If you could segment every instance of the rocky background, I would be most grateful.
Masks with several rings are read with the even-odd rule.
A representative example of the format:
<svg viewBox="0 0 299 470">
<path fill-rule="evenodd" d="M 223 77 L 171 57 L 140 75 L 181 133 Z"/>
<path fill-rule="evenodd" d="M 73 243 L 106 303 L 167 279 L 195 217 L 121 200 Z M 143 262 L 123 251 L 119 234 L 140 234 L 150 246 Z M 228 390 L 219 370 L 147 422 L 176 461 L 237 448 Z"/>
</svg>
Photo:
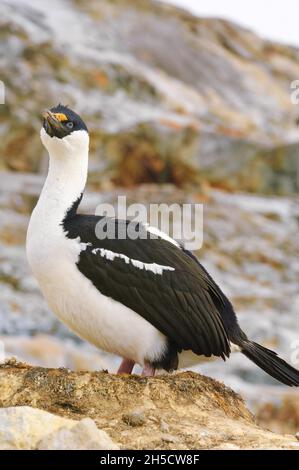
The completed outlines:
<svg viewBox="0 0 299 470">
<path fill-rule="evenodd" d="M 88 123 L 91 136 L 91 159 L 88 191 L 82 203 L 82 211 L 93 211 L 100 202 L 116 202 L 118 194 L 126 195 L 129 202 L 202 202 L 204 206 L 204 245 L 196 254 L 235 304 L 242 326 L 253 339 L 275 349 L 299 368 L 299 238 L 299 106 L 291 104 L 291 82 L 299 78 L 299 50 L 263 40 L 247 30 L 223 20 L 196 18 L 181 10 L 149 0 L 53 0 L 50 6 L 39 0 L 3 0 L 1 4 L 0 27 L 0 79 L 5 83 L 6 99 L 0 110 L 0 332 L 7 356 L 13 355 L 34 364 L 50 367 L 65 366 L 75 370 L 105 368 L 114 371 L 119 360 L 98 351 L 72 335 L 49 311 L 27 266 L 24 247 L 28 219 L 45 178 L 47 159 L 39 138 L 42 110 L 60 102 L 75 108 Z M 216 361 L 198 365 L 193 369 L 217 378 L 241 392 L 264 426 L 282 432 L 299 431 L 299 393 L 281 386 L 237 353 L 226 363 Z"/>
</svg>

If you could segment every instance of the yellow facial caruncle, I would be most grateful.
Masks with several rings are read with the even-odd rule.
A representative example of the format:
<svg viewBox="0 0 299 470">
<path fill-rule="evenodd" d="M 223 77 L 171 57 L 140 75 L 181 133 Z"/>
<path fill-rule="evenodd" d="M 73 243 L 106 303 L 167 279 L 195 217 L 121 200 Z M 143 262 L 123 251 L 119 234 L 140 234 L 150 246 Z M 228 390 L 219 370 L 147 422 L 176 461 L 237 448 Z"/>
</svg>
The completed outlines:
<svg viewBox="0 0 299 470">
<path fill-rule="evenodd" d="M 62 113 L 53 113 L 53 114 L 56 118 L 56 119 L 60 121 L 60 122 L 67 121 L 68 119 L 66 115 Z"/>
</svg>

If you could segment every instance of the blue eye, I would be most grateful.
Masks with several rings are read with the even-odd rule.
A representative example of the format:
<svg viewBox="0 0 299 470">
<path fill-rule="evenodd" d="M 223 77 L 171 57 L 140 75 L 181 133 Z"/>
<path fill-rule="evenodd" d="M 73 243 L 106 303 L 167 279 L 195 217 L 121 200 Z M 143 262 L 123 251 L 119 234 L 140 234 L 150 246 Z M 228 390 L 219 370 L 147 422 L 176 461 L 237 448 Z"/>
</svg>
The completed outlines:
<svg viewBox="0 0 299 470">
<path fill-rule="evenodd" d="M 66 125 L 69 129 L 72 129 L 74 125 L 73 122 L 69 121 L 71 122 L 67 122 Z"/>
</svg>

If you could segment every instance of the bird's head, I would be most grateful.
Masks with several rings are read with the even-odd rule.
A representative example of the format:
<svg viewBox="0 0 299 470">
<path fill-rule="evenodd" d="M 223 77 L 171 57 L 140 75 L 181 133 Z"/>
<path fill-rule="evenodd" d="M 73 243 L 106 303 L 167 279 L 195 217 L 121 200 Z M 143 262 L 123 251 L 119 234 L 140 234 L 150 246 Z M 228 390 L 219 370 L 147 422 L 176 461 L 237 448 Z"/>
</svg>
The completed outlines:
<svg viewBox="0 0 299 470">
<path fill-rule="evenodd" d="M 49 152 L 50 154 L 55 153 L 62 155 L 76 150 L 78 151 L 88 148 L 89 140 L 88 130 L 86 125 L 79 115 L 68 107 L 60 104 L 43 113 L 43 126 L 41 130 L 41 139 L 43 144 Z"/>
</svg>

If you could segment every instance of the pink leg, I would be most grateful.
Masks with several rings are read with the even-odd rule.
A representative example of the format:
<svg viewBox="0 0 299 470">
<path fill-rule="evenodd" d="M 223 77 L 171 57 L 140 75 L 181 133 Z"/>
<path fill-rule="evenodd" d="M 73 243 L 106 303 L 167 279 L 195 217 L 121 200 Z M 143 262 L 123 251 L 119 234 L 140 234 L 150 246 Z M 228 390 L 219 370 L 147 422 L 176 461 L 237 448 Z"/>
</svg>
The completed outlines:
<svg viewBox="0 0 299 470">
<path fill-rule="evenodd" d="M 131 374 L 135 364 L 135 362 L 129 359 L 123 359 L 121 363 L 117 372 L 119 374 Z"/>
<path fill-rule="evenodd" d="M 145 376 L 150 377 L 155 375 L 155 368 L 151 365 L 147 363 L 145 363 L 145 365 L 142 371 L 142 376 Z"/>
</svg>

